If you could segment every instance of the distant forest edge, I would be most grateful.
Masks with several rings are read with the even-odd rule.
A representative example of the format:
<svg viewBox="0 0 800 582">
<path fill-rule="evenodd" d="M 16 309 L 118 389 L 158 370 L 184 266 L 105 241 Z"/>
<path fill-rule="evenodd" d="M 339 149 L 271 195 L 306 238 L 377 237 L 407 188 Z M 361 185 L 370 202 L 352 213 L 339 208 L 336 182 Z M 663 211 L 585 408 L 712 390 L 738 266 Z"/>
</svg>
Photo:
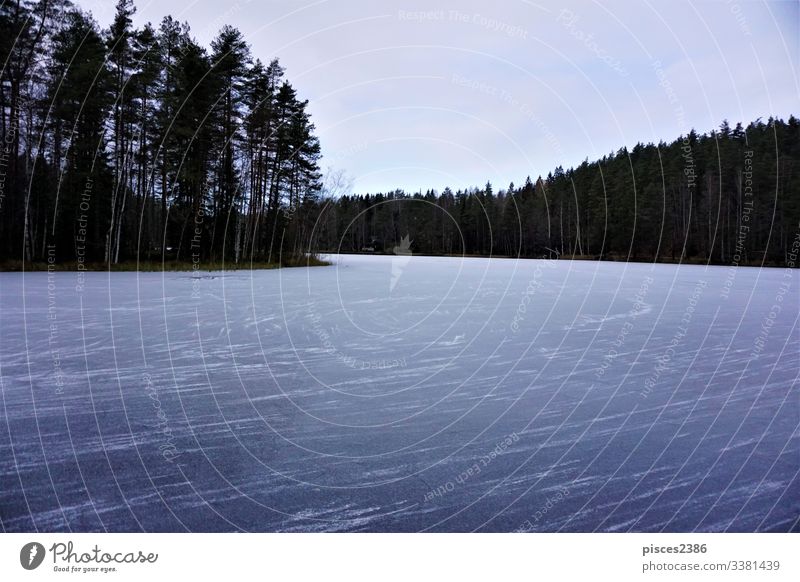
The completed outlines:
<svg viewBox="0 0 800 582">
<path fill-rule="evenodd" d="M 156 27 L 133 28 L 133 0 L 118 0 L 114 21 L 106 31 L 68 0 L 19 0 L 0 3 L 1 128 L 0 173 L 0 266 L 74 265 L 128 268 L 135 260 L 151 265 L 303 265 L 306 257 L 322 251 L 451 255 L 482 255 L 707 262 L 717 264 L 793 264 L 800 239 L 800 122 L 794 117 L 720 127 L 705 135 L 692 131 L 670 143 L 635 145 L 567 170 L 559 167 L 544 177 L 496 190 L 491 184 L 466 190 L 352 195 L 341 172 L 321 173 L 321 148 L 305 102 L 299 98 L 276 58 L 265 63 L 254 57 L 241 32 L 225 25 L 207 50 L 193 39 L 188 25 L 167 17 Z"/>
<path fill-rule="evenodd" d="M 318 221 L 315 248 L 344 252 L 397 252 L 398 241 L 408 235 L 411 253 L 428 254 L 563 258 L 708 263 L 730 265 L 794 265 L 800 245 L 800 122 L 792 115 L 788 121 L 771 118 L 733 127 L 724 121 L 718 130 L 699 135 L 694 130 L 670 143 L 635 145 L 567 170 L 560 167 L 533 182 L 529 176 L 521 186 L 511 185 L 498 191 L 491 184 L 468 190 L 417 193 L 410 196 L 401 191 L 371 195 L 345 196 L 325 202 Z"/>
</svg>

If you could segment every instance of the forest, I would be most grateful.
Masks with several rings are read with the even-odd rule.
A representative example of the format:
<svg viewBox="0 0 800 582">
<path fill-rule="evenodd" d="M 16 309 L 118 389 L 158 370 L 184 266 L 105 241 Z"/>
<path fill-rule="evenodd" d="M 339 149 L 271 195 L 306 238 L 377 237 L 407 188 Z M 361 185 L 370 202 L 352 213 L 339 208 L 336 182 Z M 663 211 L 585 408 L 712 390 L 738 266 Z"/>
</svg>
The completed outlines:
<svg viewBox="0 0 800 582">
<path fill-rule="evenodd" d="M 253 57 L 240 31 L 225 25 L 207 50 L 193 39 L 188 25 L 167 16 L 156 29 L 149 24 L 138 30 L 131 25 L 135 9 L 132 0 L 117 0 L 115 17 L 108 30 L 100 30 L 91 17 L 67 0 L 17 1 L 0 3 L 0 54 L 3 58 L 0 129 L 4 146 L 2 161 L 2 259 L 36 263 L 44 260 L 89 265 L 111 265 L 133 259 L 148 260 L 239 262 L 246 257 L 261 260 L 300 253 L 305 227 L 320 193 L 320 146 L 306 106 L 287 79 L 277 58 L 265 62 Z"/>
<path fill-rule="evenodd" d="M 158 26 L 133 27 L 133 0 L 117 0 L 114 20 L 106 30 L 68 0 L 17 0 L 0 3 L 1 108 L 0 195 L 0 262 L 8 267 L 53 263 L 110 268 L 128 262 L 223 264 L 297 264 L 321 252 L 392 253 L 402 243 L 410 253 L 704 262 L 719 264 L 784 264 L 800 225 L 800 122 L 794 117 L 728 125 L 700 135 L 693 130 L 673 141 L 623 147 L 599 159 L 497 189 L 490 183 L 473 188 L 352 194 L 341 170 L 321 171 L 322 151 L 306 101 L 297 95 L 277 57 L 258 59 L 239 30 L 225 25 L 208 48 L 199 45 L 187 24 L 166 16 Z"/>
<path fill-rule="evenodd" d="M 724 121 L 718 129 L 702 135 L 693 131 L 668 143 L 635 145 L 567 170 L 560 167 L 543 176 L 497 190 L 492 184 L 470 189 L 417 192 L 410 195 L 402 191 L 342 197 L 324 202 L 314 233 L 314 248 L 343 252 L 394 252 L 399 241 L 408 236 L 412 253 L 552 258 L 581 258 L 669 262 L 687 261 L 729 265 L 784 264 L 800 227 L 800 122 L 792 116 L 788 121 L 773 119 L 732 127 Z"/>
</svg>

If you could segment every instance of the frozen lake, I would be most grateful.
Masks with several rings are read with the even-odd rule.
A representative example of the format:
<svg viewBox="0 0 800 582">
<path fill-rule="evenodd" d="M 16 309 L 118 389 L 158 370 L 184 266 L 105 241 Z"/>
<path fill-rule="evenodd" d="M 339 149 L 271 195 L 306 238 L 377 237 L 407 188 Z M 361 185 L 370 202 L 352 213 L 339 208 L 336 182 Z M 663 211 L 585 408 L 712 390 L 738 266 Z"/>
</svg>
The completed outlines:
<svg viewBox="0 0 800 582">
<path fill-rule="evenodd" d="M 800 272 L 788 270 L 586 262 L 335 255 L 333 267 L 207 274 L 176 273 L 0 274 L 0 520 L 4 531 L 421 531 L 797 531 L 800 514 L 800 328 Z"/>
</svg>

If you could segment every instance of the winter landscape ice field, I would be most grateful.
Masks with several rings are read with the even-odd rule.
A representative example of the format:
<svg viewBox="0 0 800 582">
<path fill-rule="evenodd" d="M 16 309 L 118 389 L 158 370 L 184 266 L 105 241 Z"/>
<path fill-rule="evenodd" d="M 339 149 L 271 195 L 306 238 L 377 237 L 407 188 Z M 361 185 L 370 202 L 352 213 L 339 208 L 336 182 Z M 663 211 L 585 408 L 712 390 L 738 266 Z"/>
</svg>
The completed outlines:
<svg viewBox="0 0 800 582">
<path fill-rule="evenodd" d="M 2 411 L 0 415 L 0 516 L 4 531 L 797 531 L 800 514 L 800 403 L 799 390 L 798 270 L 570 261 L 339 255 L 329 267 L 224 273 L 0 273 Z"/>
</svg>

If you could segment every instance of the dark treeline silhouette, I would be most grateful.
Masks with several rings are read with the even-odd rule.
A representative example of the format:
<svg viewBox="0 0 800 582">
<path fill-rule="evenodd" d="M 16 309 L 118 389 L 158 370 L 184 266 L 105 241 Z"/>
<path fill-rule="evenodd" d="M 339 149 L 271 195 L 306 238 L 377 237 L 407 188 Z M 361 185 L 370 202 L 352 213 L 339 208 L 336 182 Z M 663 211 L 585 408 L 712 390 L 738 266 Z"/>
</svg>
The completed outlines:
<svg viewBox="0 0 800 582">
<path fill-rule="evenodd" d="M 254 58 L 240 32 L 225 25 L 207 50 L 194 40 L 187 25 L 167 17 L 157 26 L 132 27 L 133 0 L 118 0 L 114 22 L 104 31 L 86 14 L 66 0 L 11 0 L 0 3 L 1 108 L 0 193 L 0 261 L 112 264 L 129 260 L 231 263 L 295 261 L 312 251 L 370 252 L 440 254 L 615 258 L 673 261 L 690 260 L 727 264 L 784 264 L 800 221 L 800 125 L 794 117 L 721 127 L 705 135 L 690 132 L 670 143 L 636 145 L 566 171 L 560 167 L 544 177 L 496 190 L 492 185 L 456 191 L 333 196 L 321 183 L 319 142 L 307 111 L 276 60 L 266 63 Z"/>
<path fill-rule="evenodd" d="M 440 193 L 431 190 L 410 195 L 401 191 L 340 198 L 326 202 L 315 233 L 317 248 L 350 252 L 392 252 L 406 234 L 411 240 L 411 252 L 427 254 L 468 254 L 534 257 L 583 257 L 670 261 L 693 260 L 724 264 L 783 264 L 800 226 L 800 123 L 792 116 L 787 122 L 775 119 L 731 127 L 725 121 L 718 130 L 699 136 L 694 130 L 670 143 L 636 145 L 566 171 L 559 167 L 545 177 L 496 191 L 492 185 L 454 192 L 448 188 Z"/>
<path fill-rule="evenodd" d="M 282 254 L 297 255 L 320 191 L 320 147 L 306 109 L 307 102 L 299 99 L 277 60 L 264 63 L 253 57 L 239 30 L 225 25 L 207 50 L 194 40 L 187 25 L 167 17 L 157 26 L 132 27 L 133 0 L 118 0 L 114 21 L 106 31 L 68 0 L 10 0 L 0 3 L 0 34 L 2 130 L 0 259 L 7 261 L 115 264 L 130 259 L 193 261 L 274 261 Z"/>
</svg>

